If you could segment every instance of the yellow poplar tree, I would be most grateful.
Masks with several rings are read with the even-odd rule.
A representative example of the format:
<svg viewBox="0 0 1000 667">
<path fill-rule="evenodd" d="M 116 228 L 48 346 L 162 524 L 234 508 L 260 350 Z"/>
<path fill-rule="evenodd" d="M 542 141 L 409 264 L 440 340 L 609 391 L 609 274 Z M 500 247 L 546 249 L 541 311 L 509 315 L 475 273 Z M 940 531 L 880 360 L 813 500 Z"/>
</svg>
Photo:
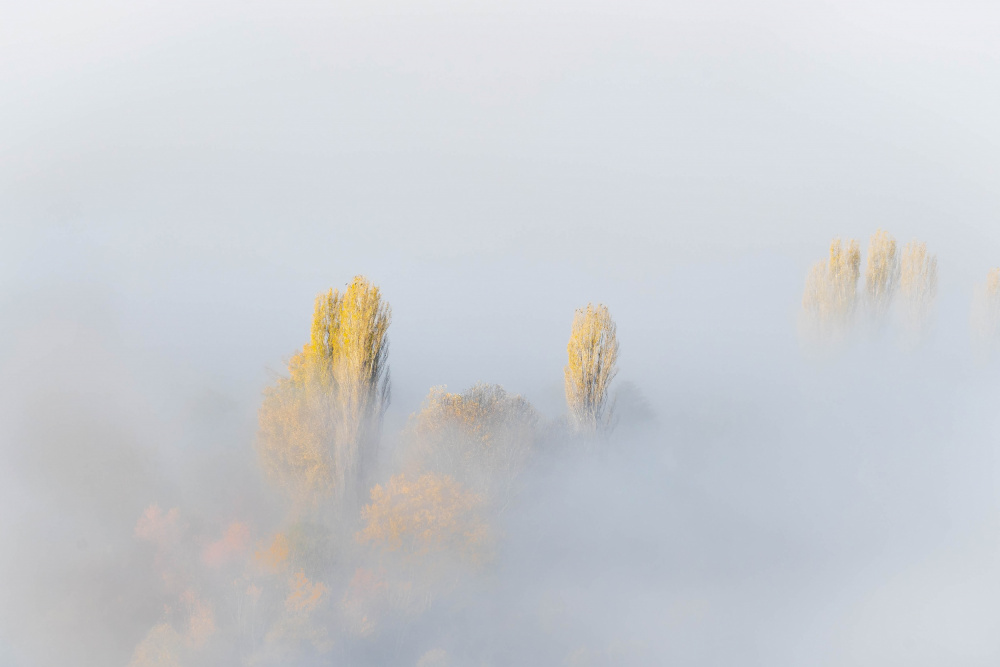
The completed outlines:
<svg viewBox="0 0 1000 667">
<path fill-rule="evenodd" d="M 884 230 L 879 230 L 870 237 L 867 258 L 865 280 L 865 288 L 868 308 L 873 321 L 878 325 L 883 325 L 892 303 L 899 280 L 900 267 L 896 240 Z"/>
<path fill-rule="evenodd" d="M 568 362 L 564 370 L 566 400 L 572 425 L 580 433 L 591 435 L 608 432 L 613 426 L 613 404 L 609 402 L 609 387 L 617 373 L 617 361 L 619 346 L 616 335 L 616 326 L 606 306 L 589 304 L 575 312 L 570 338 L 567 346 Z"/>
<path fill-rule="evenodd" d="M 391 313 L 378 288 L 362 276 L 356 276 L 342 294 L 337 290 L 331 290 L 316 297 L 310 340 L 289 362 L 289 377 L 280 379 L 265 391 L 259 417 L 258 451 L 265 471 L 300 502 L 314 501 L 332 493 L 341 498 L 359 496 L 364 491 L 366 479 L 375 463 L 382 419 L 389 402 L 388 329 Z"/>
<path fill-rule="evenodd" d="M 928 254 L 926 243 L 913 241 L 904 245 L 901 261 L 900 290 L 902 298 L 904 328 L 910 344 L 917 344 L 925 334 L 930 323 L 933 305 L 937 292 L 937 261 L 935 256 Z"/>
<path fill-rule="evenodd" d="M 972 320 L 973 334 L 985 353 L 989 353 L 1000 344 L 1000 268 L 994 268 L 988 272 L 986 283 L 977 290 L 976 298 L 973 303 Z"/>
<path fill-rule="evenodd" d="M 846 337 L 853 323 L 857 302 L 857 284 L 860 272 L 860 249 L 857 240 L 848 240 L 846 247 L 839 238 L 832 241 L 828 260 L 814 264 L 807 278 L 802 304 L 801 330 L 806 337 L 817 343 L 837 343 Z"/>
</svg>

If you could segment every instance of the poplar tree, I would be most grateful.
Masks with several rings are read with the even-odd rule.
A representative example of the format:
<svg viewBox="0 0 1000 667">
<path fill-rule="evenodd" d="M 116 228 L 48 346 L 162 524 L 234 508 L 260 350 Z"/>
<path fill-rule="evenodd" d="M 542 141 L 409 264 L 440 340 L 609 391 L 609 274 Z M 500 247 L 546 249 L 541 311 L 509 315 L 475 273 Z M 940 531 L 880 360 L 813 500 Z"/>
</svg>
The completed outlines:
<svg viewBox="0 0 1000 667">
<path fill-rule="evenodd" d="M 865 280 L 865 289 L 869 313 L 874 324 L 879 327 L 883 326 L 895 295 L 899 280 L 900 268 L 896 240 L 884 230 L 879 230 L 870 237 L 867 258 Z"/>
<path fill-rule="evenodd" d="M 614 404 L 609 401 L 609 387 L 617 372 L 617 361 L 619 346 L 616 335 L 616 326 L 606 306 L 589 304 L 575 312 L 569 341 L 567 346 L 568 362 L 564 370 L 566 400 L 572 426 L 579 433 L 586 435 L 607 434 L 613 427 Z"/>
<path fill-rule="evenodd" d="M 978 288 L 974 301 L 971 320 L 974 338 L 985 354 L 991 354 L 1000 344 L 1000 268 L 993 268 L 988 273 L 986 283 Z"/>
<path fill-rule="evenodd" d="M 900 291 L 902 298 L 902 317 L 908 345 L 917 345 L 929 329 L 934 301 L 937 293 L 937 261 L 935 256 L 928 253 L 925 242 L 912 241 L 904 246 L 901 261 Z"/>
<path fill-rule="evenodd" d="M 258 452 L 266 473 L 301 503 L 312 502 L 331 494 L 340 499 L 362 499 L 367 479 L 375 465 L 383 417 L 390 399 L 387 330 L 391 320 L 391 312 L 379 289 L 362 276 L 356 276 L 343 293 L 332 289 L 316 298 L 309 342 L 288 362 L 289 377 L 279 379 L 265 391 L 259 414 Z"/>
<path fill-rule="evenodd" d="M 814 342 L 830 344 L 842 341 L 847 335 L 853 323 L 857 305 L 857 284 L 860 272 L 860 250 L 857 240 L 849 240 L 845 246 L 839 238 L 833 240 L 830 247 L 828 260 L 815 263 L 808 274 L 802 302 L 802 315 L 800 323 L 802 333 Z"/>
</svg>

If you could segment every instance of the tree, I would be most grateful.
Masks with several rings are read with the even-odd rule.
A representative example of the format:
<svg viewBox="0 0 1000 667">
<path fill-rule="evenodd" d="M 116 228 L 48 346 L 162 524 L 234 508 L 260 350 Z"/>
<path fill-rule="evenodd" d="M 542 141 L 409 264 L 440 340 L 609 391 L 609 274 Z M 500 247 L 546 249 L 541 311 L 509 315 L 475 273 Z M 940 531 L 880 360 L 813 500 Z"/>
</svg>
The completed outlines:
<svg viewBox="0 0 1000 667">
<path fill-rule="evenodd" d="M 994 268 L 988 272 L 986 283 L 978 289 L 974 300 L 971 320 L 974 337 L 984 353 L 989 354 L 1000 344 L 1000 268 Z"/>
<path fill-rule="evenodd" d="M 590 304 L 575 312 L 570 338 L 567 347 L 568 363 L 564 370 L 566 399 L 571 423 L 577 432 L 588 435 L 605 434 L 613 428 L 614 404 L 609 402 L 609 387 L 617 373 L 617 360 L 619 349 L 616 333 L 616 326 L 606 306 L 599 304 L 595 307 Z"/>
<path fill-rule="evenodd" d="M 902 315 L 906 341 L 909 345 L 916 345 L 925 335 L 930 323 L 933 305 L 937 292 L 937 261 L 935 256 L 928 254 L 926 243 L 913 241 L 904 245 L 901 262 L 900 288 L 903 310 Z"/>
<path fill-rule="evenodd" d="M 280 379 L 266 390 L 259 415 L 258 451 L 265 471 L 300 503 L 312 502 L 333 492 L 338 498 L 362 498 L 367 478 L 375 464 L 383 417 L 390 398 L 387 331 L 391 318 L 389 306 L 383 301 L 380 290 L 362 276 L 356 276 L 342 294 L 332 289 L 316 298 L 310 340 L 288 363 L 289 377 Z"/>
<path fill-rule="evenodd" d="M 407 449 L 403 461 L 409 469 L 435 472 L 449 475 L 495 503 L 502 509 L 510 500 L 518 474 L 524 469 L 537 438 L 538 414 L 528 401 L 520 396 L 506 392 L 501 386 L 479 383 L 461 394 L 447 393 L 443 387 L 432 388 L 420 411 L 411 417 L 406 431 Z"/>
<path fill-rule="evenodd" d="M 884 324 L 898 286 L 900 269 L 896 240 L 884 230 L 879 230 L 871 236 L 868 249 L 865 278 L 865 288 L 869 313 L 874 324 L 881 328 Z"/>
<path fill-rule="evenodd" d="M 857 298 L 857 283 L 860 271 L 860 250 L 857 240 L 850 240 L 845 246 L 838 237 L 831 242 L 828 260 L 814 264 L 807 278 L 802 304 L 803 308 L 800 328 L 803 334 L 814 342 L 825 344 L 841 342 L 846 337 L 854 321 Z"/>
<path fill-rule="evenodd" d="M 382 423 L 390 398 L 390 379 L 388 363 L 388 340 L 386 335 L 391 319 L 390 307 L 382 301 L 380 290 L 358 275 L 344 293 L 338 326 L 330 335 L 337 340 L 338 354 L 333 365 L 334 382 L 336 387 L 338 414 L 338 435 L 335 461 L 342 489 L 354 482 L 357 498 L 363 498 L 367 490 L 366 482 L 376 463 Z"/>
<path fill-rule="evenodd" d="M 482 497 L 468 490 L 449 476 L 429 473 L 414 477 L 403 474 L 393 476 L 387 484 L 374 486 L 370 491 L 371 502 L 362 509 L 363 526 L 357 537 L 360 542 L 377 546 L 388 552 L 397 552 L 409 558 L 442 557 L 447 551 L 475 564 L 480 564 L 489 554 L 492 543 L 490 526 L 481 515 Z"/>
</svg>

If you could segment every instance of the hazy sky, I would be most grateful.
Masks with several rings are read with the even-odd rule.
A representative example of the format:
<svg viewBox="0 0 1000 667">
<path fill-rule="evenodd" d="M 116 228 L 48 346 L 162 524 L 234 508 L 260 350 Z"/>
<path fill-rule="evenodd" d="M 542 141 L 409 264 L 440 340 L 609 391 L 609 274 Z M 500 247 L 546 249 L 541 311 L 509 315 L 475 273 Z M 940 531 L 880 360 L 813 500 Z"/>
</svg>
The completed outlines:
<svg viewBox="0 0 1000 667">
<path fill-rule="evenodd" d="M 209 441 L 198 410 L 236 410 L 226 446 L 250 448 L 261 387 L 306 340 L 313 296 L 362 272 L 382 287 L 393 308 L 391 360 L 396 400 L 389 421 L 398 425 L 433 384 L 461 389 L 483 379 L 526 394 L 549 416 L 559 413 L 566 337 L 573 310 L 593 300 L 610 304 L 622 341 L 621 373 L 651 398 L 675 443 L 677 465 L 731 483 L 725 450 L 682 445 L 686 428 L 724 421 L 755 423 L 754 410 L 783 414 L 783 400 L 798 400 L 800 422 L 749 436 L 771 442 L 764 458 L 795 474 L 788 493 L 804 492 L 819 509 L 831 453 L 801 454 L 788 443 L 806 440 L 838 406 L 864 412 L 864 398 L 819 393 L 822 410 L 800 392 L 794 327 L 805 273 L 837 234 L 863 239 L 881 226 L 903 241 L 919 237 L 940 257 L 941 295 L 932 363 L 883 381 L 912 390 L 929 423 L 906 427 L 930 440 L 915 477 L 888 484 L 912 499 L 947 442 L 968 431 L 966 455 L 939 488 L 968 491 L 939 514 L 993 494 L 993 480 L 961 481 L 992 459 L 989 391 L 947 365 L 966 363 L 968 306 L 973 288 L 1000 259 L 1000 5 L 991 2 L 854 0 L 795 2 L 589 0 L 573 3 L 508 1 L 65 2 L 0 0 L 0 394 L 6 404 L 0 480 L 20 480 L 0 493 L 25 502 L 53 464 L 18 454 L 30 430 L 49 421 L 41 405 L 69 401 L 81 415 L 113 413 L 122 433 L 142 433 L 161 452 Z M 144 504 L 142 461 L 119 457 L 104 435 L 93 435 L 93 447 L 117 467 L 127 496 Z M 728 499 L 782 525 L 783 502 L 755 483 Z M 118 516 L 127 536 L 136 514 L 110 491 L 93 497 L 96 516 Z M 73 458 L 48 485 L 101 489 L 72 472 Z M 845 428 L 823 436 L 880 442 L 877 430 Z M 872 392 L 863 370 L 852 369 L 834 381 Z M 0 600 L 0 655 L 16 633 Z M 852 457 L 842 479 L 880 473 L 881 453 L 869 472 Z M 0 560 L 0 581 L 10 582 L 16 559 Z M 915 520 L 919 502 L 885 514 Z M 912 407 L 894 404 L 888 411 L 905 423 Z M 937 400 L 959 384 L 964 403 Z M 56 493 L 39 515 L 72 501 Z M 885 646 L 864 637 L 874 662 Z M 757 466 L 745 452 L 727 460 Z M 849 492 L 832 480 L 830 498 Z M 859 423 L 879 424 L 874 408 Z"/>
<path fill-rule="evenodd" d="M 749 256 L 796 282 L 836 233 L 863 238 L 882 225 L 902 239 L 919 236 L 952 261 L 942 283 L 967 291 L 1000 254 L 997 188 L 999 9 L 987 2 L 625 2 L 542 3 L 518 2 L 169 2 L 4 2 L 0 34 L 0 145 L 1 295 L 9 302 L 40 291 L 74 289 L 110 303 L 115 316 L 142 320 L 132 334 L 172 348 L 215 345 L 218 335 L 273 364 L 297 347 L 313 294 L 363 272 L 384 287 L 396 310 L 397 350 L 416 339 L 435 365 L 472 336 L 491 346 L 502 340 L 520 356 L 543 330 L 560 346 L 570 309 L 592 299 L 612 302 L 625 320 L 664 306 L 663 295 L 683 265 Z M 518 335 L 503 323 L 521 310 L 537 330 Z M 477 375 L 450 368 L 437 382 L 468 382 Z M 798 285 L 788 285 L 793 317 Z M 215 328 L 236 321 L 239 333 Z M 212 333 L 187 326 L 193 317 Z"/>
</svg>

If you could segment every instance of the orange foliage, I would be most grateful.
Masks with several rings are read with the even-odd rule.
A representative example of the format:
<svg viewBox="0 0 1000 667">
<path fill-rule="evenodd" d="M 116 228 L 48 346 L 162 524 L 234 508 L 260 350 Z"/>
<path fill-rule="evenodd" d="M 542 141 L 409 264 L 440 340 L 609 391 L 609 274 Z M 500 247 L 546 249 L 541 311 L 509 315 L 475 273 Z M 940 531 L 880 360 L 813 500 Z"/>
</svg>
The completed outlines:
<svg viewBox="0 0 1000 667">
<path fill-rule="evenodd" d="M 291 578 L 290 585 L 291 591 L 285 601 L 286 610 L 295 613 L 310 613 L 319 606 L 327 592 L 326 586 L 321 582 L 312 583 L 306 576 L 303 571 L 299 571 Z"/>
<path fill-rule="evenodd" d="M 388 585 L 384 578 L 372 571 L 364 568 L 358 568 L 353 576 L 341 601 L 341 609 L 347 622 L 347 628 L 352 634 L 363 637 L 371 635 L 375 628 L 375 619 L 386 598 Z"/>
<path fill-rule="evenodd" d="M 171 625 L 162 623 L 152 627 L 136 648 L 129 663 L 129 667 L 180 667 L 181 638 Z"/>
<path fill-rule="evenodd" d="M 216 630 L 214 615 L 210 606 L 205 602 L 197 597 L 193 591 L 189 590 L 182 595 L 181 599 L 189 609 L 188 629 L 185 638 L 185 643 L 192 648 L 198 648 L 204 645 L 210 636 L 214 634 Z"/>
<path fill-rule="evenodd" d="M 148 507 L 138 521 L 135 528 L 135 535 L 144 540 L 158 544 L 163 544 L 170 541 L 176 537 L 179 531 L 179 508 L 172 508 L 165 515 L 157 504 Z"/>
<path fill-rule="evenodd" d="M 289 556 L 290 550 L 288 541 L 283 533 L 276 534 L 271 543 L 266 549 L 259 549 L 255 554 L 255 561 L 264 568 L 272 572 L 276 572 L 285 566 Z"/>
<path fill-rule="evenodd" d="M 267 636 L 268 641 L 286 642 L 294 643 L 307 640 L 319 651 L 328 651 L 332 645 L 327 628 L 322 622 L 318 622 L 311 616 L 326 604 L 328 589 L 322 582 L 311 582 L 301 570 L 289 578 L 289 593 L 285 600 L 282 618 L 272 627 Z"/>
<path fill-rule="evenodd" d="M 210 544 L 204 551 L 202 555 L 203 562 L 210 567 L 219 567 L 229 562 L 244 552 L 250 542 L 250 530 L 245 524 L 238 522 L 232 522 L 220 539 Z"/>
<path fill-rule="evenodd" d="M 210 637 L 216 633 L 214 615 L 210 606 L 196 595 L 194 591 L 188 589 L 180 597 L 180 601 L 188 610 L 187 626 L 184 633 L 179 633 L 170 623 L 164 622 L 152 627 L 134 651 L 128 667 L 179 667 L 188 663 L 193 651 L 204 647 Z"/>
</svg>

